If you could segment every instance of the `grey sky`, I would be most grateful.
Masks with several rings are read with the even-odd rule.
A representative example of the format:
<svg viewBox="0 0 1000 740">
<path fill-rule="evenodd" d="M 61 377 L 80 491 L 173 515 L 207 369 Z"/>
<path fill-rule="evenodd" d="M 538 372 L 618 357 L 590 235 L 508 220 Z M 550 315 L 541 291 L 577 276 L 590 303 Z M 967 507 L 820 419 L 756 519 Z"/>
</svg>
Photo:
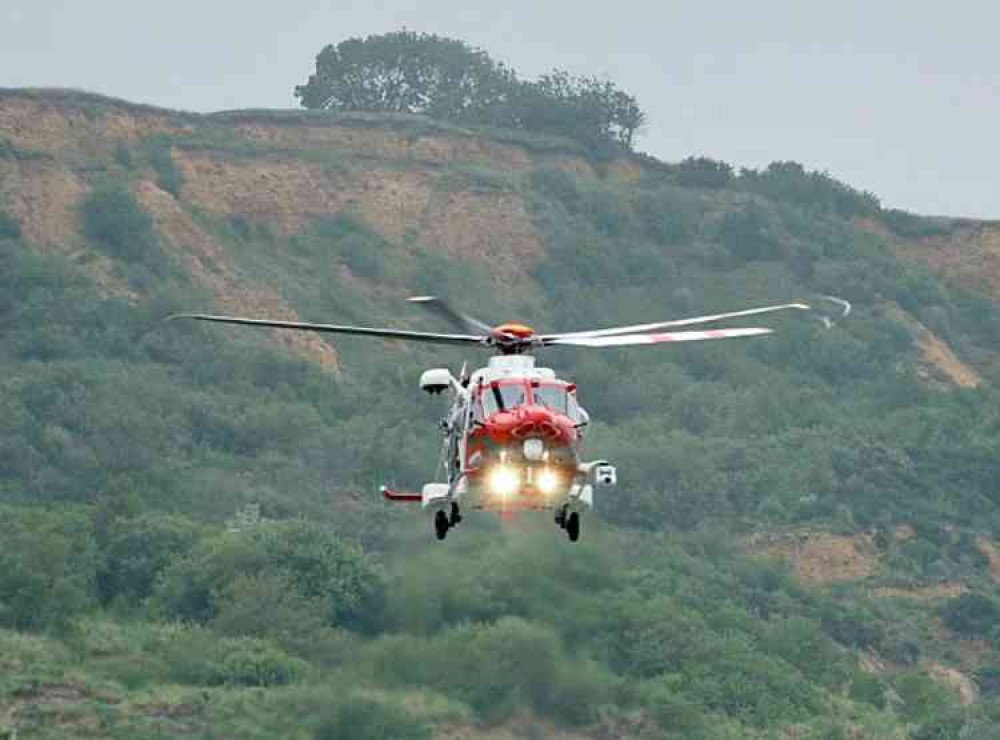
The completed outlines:
<svg viewBox="0 0 1000 740">
<path fill-rule="evenodd" d="M 292 87 L 307 80 L 320 47 L 350 37 L 407 28 L 455 37 L 482 48 L 529 78 L 557 66 L 579 74 L 603 74 L 636 95 L 651 121 L 638 147 L 668 161 L 703 154 L 741 166 L 759 167 L 775 159 L 793 159 L 878 195 L 885 205 L 923 213 L 1000 218 L 1000 140 L 1000 4 L 993 0 L 838 0 L 834 2 L 780 0 L 571 2 L 567 0 L 510 0 L 488 4 L 473 0 L 287 1 L 176 0 L 155 3 L 117 0 L 0 0 L 0 86 L 78 87 L 139 102 L 197 111 L 258 107 L 293 107 Z"/>
</svg>

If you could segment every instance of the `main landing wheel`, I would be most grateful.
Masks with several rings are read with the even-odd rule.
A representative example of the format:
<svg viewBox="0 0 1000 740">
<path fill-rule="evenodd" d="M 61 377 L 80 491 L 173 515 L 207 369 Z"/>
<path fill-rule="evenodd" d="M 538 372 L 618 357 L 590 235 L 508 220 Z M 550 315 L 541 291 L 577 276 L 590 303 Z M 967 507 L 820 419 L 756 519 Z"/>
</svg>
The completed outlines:
<svg viewBox="0 0 1000 740">
<path fill-rule="evenodd" d="M 580 531 L 580 517 L 578 512 L 571 512 L 567 518 L 565 527 L 567 532 L 568 537 L 571 542 L 575 542 L 579 539 Z"/>
<path fill-rule="evenodd" d="M 450 524 L 448 515 L 442 510 L 437 510 L 434 523 L 436 536 L 438 540 L 444 540 L 447 534 Z"/>
</svg>

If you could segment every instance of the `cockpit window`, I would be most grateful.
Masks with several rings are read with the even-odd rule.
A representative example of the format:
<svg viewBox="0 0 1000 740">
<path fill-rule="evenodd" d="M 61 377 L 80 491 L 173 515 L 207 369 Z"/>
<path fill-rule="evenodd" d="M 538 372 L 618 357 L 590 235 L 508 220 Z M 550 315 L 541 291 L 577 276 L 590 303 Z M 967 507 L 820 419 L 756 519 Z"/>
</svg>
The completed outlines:
<svg viewBox="0 0 1000 740">
<path fill-rule="evenodd" d="M 567 394 L 567 416 L 575 422 L 580 422 L 582 419 L 581 411 L 577 401 L 575 393 Z"/>
<path fill-rule="evenodd" d="M 564 386 L 539 386 L 534 388 L 534 403 L 562 414 L 567 414 L 568 408 L 567 392 Z"/>
<path fill-rule="evenodd" d="M 526 386 L 521 383 L 502 382 L 496 386 L 490 385 L 483 385 L 480 392 L 480 404 L 483 418 L 488 417 L 501 409 L 508 410 L 526 403 Z"/>
<path fill-rule="evenodd" d="M 487 386 L 482 388 L 480 396 L 480 405 L 482 418 L 486 418 L 490 416 L 494 413 L 499 410 L 497 403 L 491 388 Z"/>
<path fill-rule="evenodd" d="M 524 405 L 526 403 L 525 386 L 519 383 L 517 384 L 500 384 L 498 388 L 505 409 L 510 409 L 516 406 Z"/>
</svg>

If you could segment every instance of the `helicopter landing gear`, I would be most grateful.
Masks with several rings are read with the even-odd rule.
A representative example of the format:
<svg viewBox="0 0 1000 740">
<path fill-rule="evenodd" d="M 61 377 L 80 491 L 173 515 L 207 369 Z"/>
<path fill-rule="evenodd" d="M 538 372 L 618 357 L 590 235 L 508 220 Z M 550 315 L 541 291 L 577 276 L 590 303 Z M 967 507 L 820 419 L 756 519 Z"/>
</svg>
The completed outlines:
<svg viewBox="0 0 1000 740">
<path fill-rule="evenodd" d="M 566 522 L 566 529 L 568 537 L 571 542 L 575 542 L 579 539 L 580 531 L 580 515 L 576 512 L 571 512 Z"/>
<path fill-rule="evenodd" d="M 561 528 L 566 530 L 568 538 L 572 542 L 578 541 L 580 533 L 580 517 L 578 512 L 570 512 L 567 505 L 563 505 L 556 510 L 555 519 L 555 523 Z"/>
<path fill-rule="evenodd" d="M 457 502 L 451 502 L 450 514 L 441 509 L 436 512 L 434 522 L 436 536 L 438 540 L 444 540 L 449 529 L 457 525 L 463 520 Z"/>
<path fill-rule="evenodd" d="M 447 514 L 442 510 L 438 510 L 436 513 L 434 523 L 436 536 L 438 540 L 444 540 L 451 525 Z"/>
</svg>

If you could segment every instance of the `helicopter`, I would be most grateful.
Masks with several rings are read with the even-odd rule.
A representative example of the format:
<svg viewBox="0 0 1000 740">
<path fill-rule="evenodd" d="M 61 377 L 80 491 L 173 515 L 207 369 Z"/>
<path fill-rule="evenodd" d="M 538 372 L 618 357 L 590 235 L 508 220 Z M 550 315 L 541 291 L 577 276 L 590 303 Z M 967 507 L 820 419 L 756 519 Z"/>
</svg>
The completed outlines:
<svg viewBox="0 0 1000 740">
<path fill-rule="evenodd" d="M 795 302 L 658 322 L 581 331 L 540 334 L 527 325 L 511 321 L 493 326 L 460 312 L 435 296 L 417 296 L 407 299 L 432 311 L 463 333 L 442 333 L 189 313 L 167 317 L 289 330 L 379 337 L 386 339 L 482 348 L 495 352 L 485 366 L 470 372 L 465 364 L 457 376 L 444 367 L 425 370 L 419 380 L 420 389 L 432 395 L 451 393 L 446 415 L 439 421 L 443 438 L 439 466 L 445 480 L 423 484 L 420 492 L 396 491 L 382 485 L 381 493 L 390 502 L 419 504 L 432 515 L 435 537 L 442 541 L 462 520 L 466 499 L 470 508 L 508 516 L 520 511 L 549 511 L 572 543 L 580 539 L 582 515 L 594 507 L 594 489 L 615 487 L 618 479 L 616 467 L 606 460 L 582 460 L 582 444 L 591 418 L 578 401 L 576 384 L 557 377 L 552 369 L 536 366 L 535 351 L 558 346 L 605 348 L 766 336 L 774 331 L 764 327 L 683 328 L 782 312 L 803 311 L 829 328 L 836 320 L 810 303 Z M 832 296 L 818 297 L 839 310 L 838 320 L 850 314 L 851 303 Z"/>
</svg>

